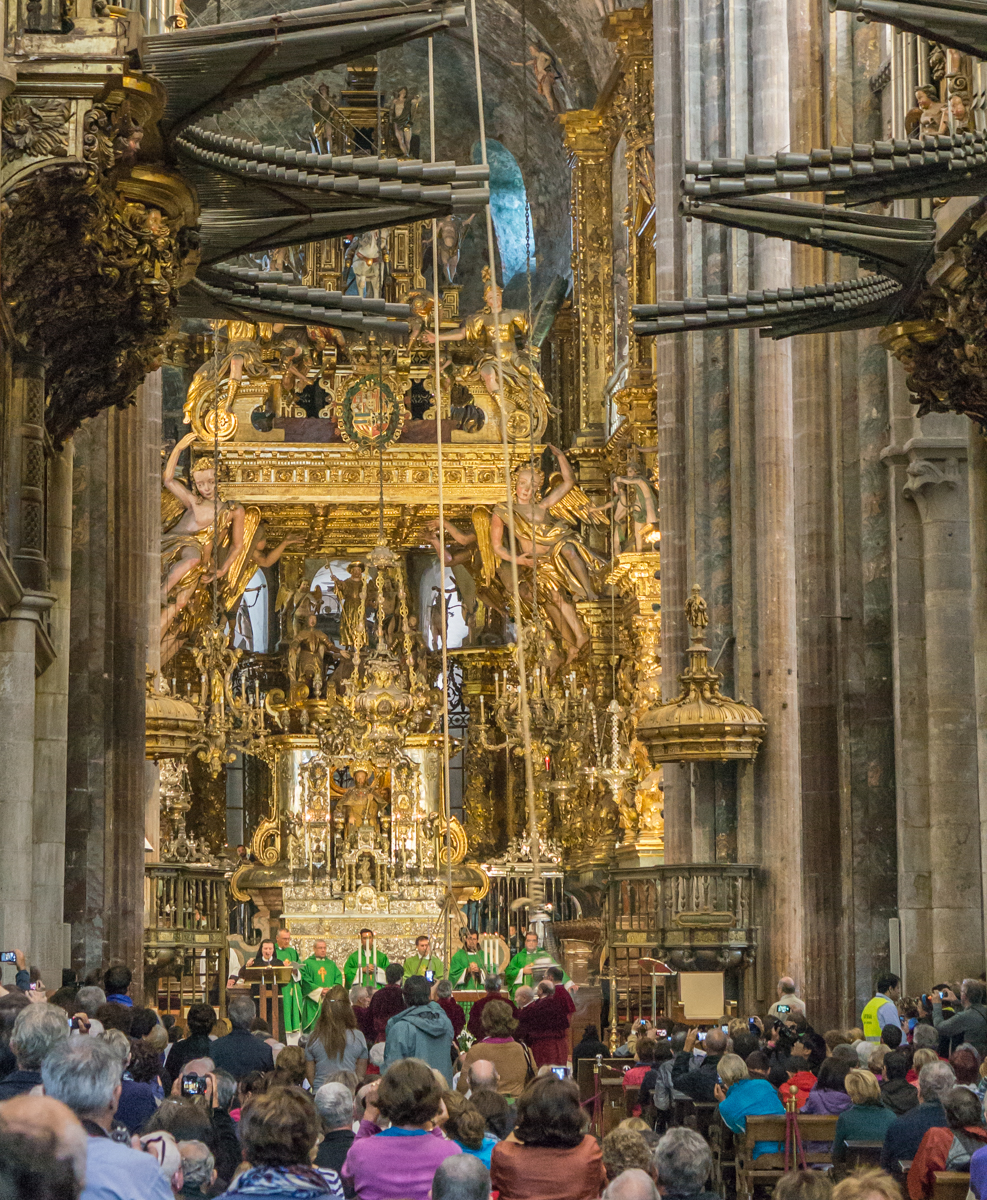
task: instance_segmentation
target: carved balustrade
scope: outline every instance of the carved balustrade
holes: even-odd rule
[[[223,868],[200,864],[148,863],[145,867],[145,981],[147,989],[156,988],[149,998],[165,1011],[184,1012],[190,1003],[207,1002],[225,1011],[228,964],[228,945],[227,880]]]
[[[752,962],[757,944],[756,889],[757,867],[737,864],[689,864],[615,870],[611,873],[607,922],[608,942],[617,959],[628,962],[635,957],[657,957],[677,970],[722,971]]]

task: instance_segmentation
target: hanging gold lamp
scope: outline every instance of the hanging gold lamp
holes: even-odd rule
[[[676,699],[651,709],[642,716],[637,725],[637,736],[648,748],[652,762],[754,760],[767,728],[761,713],[752,706],[722,695],[719,690],[721,675],[710,668],[708,662],[709,648],[702,643],[708,620],[707,607],[696,584],[685,606],[686,617],[691,629],[691,643],[687,650],[690,665],[680,676],[682,691]]]

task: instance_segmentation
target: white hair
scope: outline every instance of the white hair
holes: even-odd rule
[[[349,1089],[342,1083],[330,1082],[321,1086],[317,1091],[314,1098],[316,1108],[329,1131],[351,1126],[354,1115],[354,1099]]]
[[[69,1023],[64,1009],[47,1003],[35,1003],[23,1008],[16,1017],[10,1038],[10,1043],[20,1070],[37,1070],[53,1046],[69,1038]]]
[[[711,1171],[712,1159],[709,1145],[696,1131],[683,1127],[674,1127],[662,1136],[654,1152],[653,1158],[659,1184],[669,1191],[691,1193],[701,1191]]]
[[[643,1170],[639,1168],[628,1168],[616,1176],[610,1183],[603,1193],[603,1200],[658,1200],[659,1194],[650,1176]]]
[[[102,1113],[110,1106],[116,1087],[120,1084],[123,1068],[118,1054],[112,1046],[98,1038],[82,1037],[63,1041],[49,1052],[40,1068],[45,1094],[64,1103],[79,1116]]]
[[[185,1188],[202,1188],[203,1184],[211,1184],[215,1165],[214,1155],[202,1141],[179,1141],[178,1148],[181,1158]]]

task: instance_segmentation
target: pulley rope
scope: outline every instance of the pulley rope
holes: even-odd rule
[[[526,799],[532,869],[529,900],[541,904],[543,897],[534,784],[534,774],[525,655],[525,641],[518,573],[510,449],[508,439],[500,326],[500,306],[498,302],[491,305],[498,384],[502,449],[508,513],[507,531],[511,557],[509,562],[516,630],[520,712],[525,771]],[[476,7],[476,0],[470,0],[475,80],[482,165],[489,166],[486,135]],[[493,298],[497,298],[496,259],[491,207],[488,200],[485,210],[485,217],[488,257]]]
[[[432,218],[432,251],[434,351],[434,410],[435,414],[438,490],[439,589],[443,706],[443,784],[448,897],[452,897],[450,726],[448,664],[448,616],[446,604],[446,564],[442,424],[440,313],[438,271],[439,267],[437,219]],[[430,140],[430,162],[436,162],[436,136],[434,80],[434,39],[430,36],[428,40],[428,73]],[[451,938],[451,920],[446,921],[445,954],[447,975],[452,955]]]

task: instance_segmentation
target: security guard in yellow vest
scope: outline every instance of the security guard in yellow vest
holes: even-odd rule
[[[876,994],[863,1008],[861,1020],[865,1040],[876,1043],[880,1041],[883,1028],[887,1025],[893,1025],[902,1030],[901,1020],[898,1013],[897,1002],[900,997],[900,980],[896,975],[889,973],[878,978],[876,986]]]

